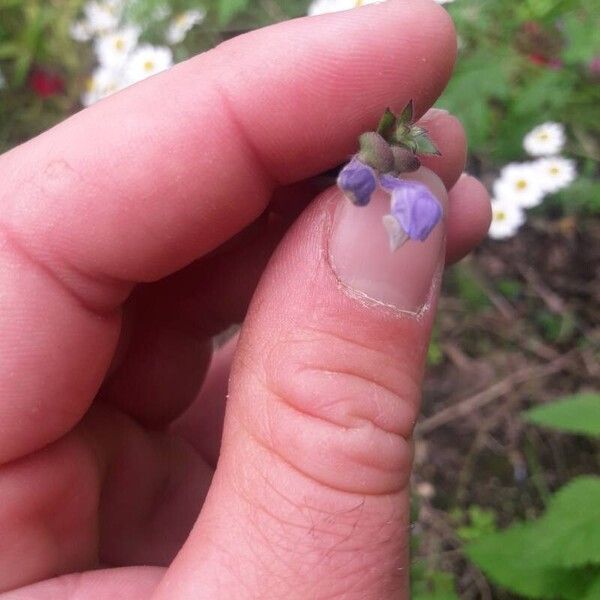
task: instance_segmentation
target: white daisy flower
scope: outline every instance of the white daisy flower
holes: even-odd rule
[[[206,15],[206,11],[202,9],[193,9],[181,13],[174,18],[167,29],[166,35],[166,39],[169,44],[176,44],[183,41],[187,33],[197,24],[201,23],[204,19]]]
[[[548,156],[555,155],[561,152],[565,143],[565,134],[563,124],[552,122],[547,122],[536,127],[526,135],[523,141],[523,145],[526,152],[532,156]]]
[[[81,98],[81,101],[84,106],[89,106],[102,99],[126,87],[124,80],[120,71],[101,66],[96,68],[86,83],[86,89]]]
[[[533,163],[534,168],[538,170],[542,187],[545,193],[552,193],[569,186],[575,179],[577,174],[575,161],[561,157],[541,158]]]
[[[369,4],[381,1],[382,0],[314,0],[308,10],[308,15],[311,16],[347,10]]]
[[[86,19],[87,26],[93,34],[105,32],[115,29],[119,24],[122,11],[122,3],[116,0],[107,0],[103,1],[91,0],[85,4],[83,9]]]
[[[537,206],[542,202],[544,195],[544,190],[541,181],[539,170],[533,166],[533,163],[511,163],[504,167],[501,172],[499,177],[494,184],[494,194],[496,198],[512,202],[523,208],[531,208]]]
[[[80,20],[72,23],[69,29],[70,35],[72,39],[78,42],[85,42],[89,41],[92,37],[93,33],[89,25],[87,20]]]
[[[173,63],[172,53],[170,48],[146,44],[139,47],[131,54],[126,63],[125,68],[125,77],[128,83],[132,84],[163,71],[171,67]]]
[[[492,209],[492,220],[488,234],[492,239],[503,239],[514,236],[520,227],[524,224],[526,219],[524,211],[515,203],[505,199],[492,199],[491,203]]]
[[[136,47],[140,33],[140,28],[133,26],[128,26],[113,32],[103,34],[97,38],[94,45],[97,58],[101,66],[112,68],[118,68],[122,66],[129,55]]]

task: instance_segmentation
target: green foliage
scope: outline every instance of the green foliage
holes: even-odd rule
[[[512,591],[530,598],[576,600],[590,595],[600,579],[600,477],[578,477],[564,487],[551,498],[547,511],[542,517],[534,521],[514,525],[506,530],[484,536],[465,546],[466,553],[494,582]]]
[[[225,25],[231,21],[233,17],[234,17],[245,9],[246,9],[249,3],[249,0],[218,0],[217,7],[218,21],[220,25]]]
[[[416,562],[411,569],[411,596],[412,600],[458,600],[455,589],[453,574],[442,571],[427,569],[421,562]]]
[[[491,304],[490,300],[478,278],[472,273],[467,264],[459,264],[450,271],[448,277],[448,284],[452,289],[464,303],[469,310],[477,312],[488,308]]]
[[[469,507],[465,514],[468,520],[468,524],[457,527],[456,532],[462,541],[467,542],[472,542],[496,531],[496,515],[494,511],[485,509],[475,505]],[[462,515],[455,514],[455,516],[460,518]]]
[[[572,131],[583,129],[586,140],[576,134],[577,142],[568,150],[577,155],[594,159],[596,173],[600,156],[600,88],[587,69],[592,58],[600,53],[600,1],[584,2],[580,0],[511,0],[504,2],[489,0],[463,0],[447,5],[455,21],[462,43],[454,76],[439,103],[461,118],[465,126],[472,151],[483,161],[496,164],[524,157],[522,142],[524,134],[541,122],[551,120],[562,122]]]
[[[566,432],[594,436],[600,436],[600,393],[582,393],[547,404],[535,407],[525,413],[525,418],[532,423]]]

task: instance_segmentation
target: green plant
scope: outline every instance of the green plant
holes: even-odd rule
[[[532,423],[565,432],[600,437],[600,393],[581,393],[533,408],[525,413],[525,419]]]
[[[469,558],[497,584],[528,598],[578,600],[597,600],[600,596],[600,477],[581,476],[568,483],[550,498],[546,512],[537,520],[516,524],[505,530],[478,537],[466,545],[465,551]],[[528,421],[562,431],[600,437],[600,393],[588,393],[566,398],[528,411],[524,416]]]

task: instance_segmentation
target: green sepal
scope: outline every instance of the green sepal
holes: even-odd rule
[[[396,117],[390,108],[386,108],[386,110],[379,123],[376,131],[385,139],[388,141],[391,141],[396,127]]]
[[[404,109],[402,111],[400,115],[397,119],[397,125],[409,125],[413,122],[415,110],[414,109],[414,101],[411,99]]]
[[[415,136],[414,135],[411,137],[411,141],[414,146],[414,152],[418,154],[431,155],[441,156],[441,153],[437,147],[426,132],[422,131]]]

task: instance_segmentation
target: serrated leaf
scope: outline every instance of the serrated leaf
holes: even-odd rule
[[[466,546],[467,555],[497,583],[521,594],[534,598],[555,598],[578,599],[583,597],[587,588],[600,574],[600,477],[586,476],[576,478],[554,495],[544,516],[535,521],[515,525],[504,531],[488,535]]]
[[[386,140],[390,141],[394,131],[396,127],[396,117],[390,108],[386,108],[386,110],[379,123],[376,131],[386,139]]]
[[[527,523],[516,525],[505,531],[489,535],[468,545],[465,550],[470,559],[495,583],[517,593],[531,598],[545,600],[552,598],[559,598],[569,600],[577,600],[582,597],[588,587],[600,572],[597,568],[591,571],[585,568],[574,570],[552,566],[541,566],[536,544],[542,532],[534,525]]]
[[[547,404],[535,407],[523,414],[529,422],[566,432],[592,436],[600,436],[600,393],[582,393]]]
[[[584,476],[575,479],[561,489],[552,497],[547,512],[538,522],[545,535],[535,544],[538,551],[544,554],[544,560],[549,564],[570,567],[576,567],[593,564],[600,566],[600,477]]]

